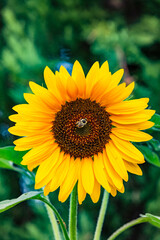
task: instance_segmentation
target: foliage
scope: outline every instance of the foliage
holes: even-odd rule
[[[0,40],[0,57],[1,61],[0,68],[0,116],[1,120],[0,127],[0,142],[1,146],[11,145],[14,139],[7,131],[9,124],[8,115],[10,115],[12,106],[19,103],[23,103],[23,92],[28,92],[28,81],[33,80],[39,84],[43,83],[42,71],[46,65],[55,70],[62,64],[68,67],[77,59],[85,66],[85,72],[95,60],[102,62],[108,59],[112,73],[121,67],[125,68],[124,80],[127,84],[134,80],[136,81],[136,88],[134,92],[134,97],[150,97],[150,106],[160,114],[160,101],[159,97],[160,87],[159,75],[160,69],[159,51],[160,47],[159,29],[160,21],[158,17],[160,4],[160,0],[146,1],[141,0],[119,1],[113,0],[108,1],[100,0],[91,1],[79,0],[58,0],[54,1],[48,0],[29,0],[25,1],[13,0],[3,0],[0,4],[1,11]],[[160,181],[159,176],[159,168],[146,164],[143,168],[144,174],[142,178],[133,176],[127,184],[125,194],[110,199],[110,206],[104,229],[104,238],[130,219],[137,218],[140,213],[149,212],[155,215],[160,215],[159,196]],[[16,210],[9,210],[6,216],[0,215],[0,239],[51,239],[45,234],[51,230],[41,222],[48,221],[44,217],[43,206],[38,204],[38,211],[35,204],[26,205],[28,212],[24,215],[22,206],[17,206]],[[0,200],[19,196],[26,189],[32,192],[33,186],[26,175],[23,179],[20,174],[5,169],[10,169],[22,172],[17,164],[23,154],[11,155],[9,159],[5,156],[6,161],[0,156],[0,177]],[[99,204],[93,206],[88,198],[80,209],[80,239],[93,239],[92,232]],[[157,114],[152,118],[156,124],[149,132],[155,137],[147,144],[143,144],[139,147],[145,156],[146,160],[159,166],[160,146],[159,118]],[[133,239],[156,240],[160,239],[160,233],[153,227],[144,225],[139,227],[140,231],[133,229],[118,239]],[[68,202],[57,209],[61,212],[68,208]],[[57,202],[57,194],[51,194],[52,201]],[[82,230],[82,227],[90,225],[89,230]],[[13,154],[13,146],[6,150]],[[65,221],[67,224],[67,217],[65,213]],[[19,229],[18,222],[22,222]]]
[[[33,191],[35,192],[31,192],[25,193],[16,199],[1,201],[0,204],[0,213],[9,209],[22,202],[27,200],[34,199],[43,192],[39,192]]]

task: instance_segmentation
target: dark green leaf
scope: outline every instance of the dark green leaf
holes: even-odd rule
[[[149,142],[153,147],[155,151],[160,151],[160,141],[155,139],[151,139]]]
[[[146,215],[140,215],[143,217],[148,219],[148,222],[157,227],[160,228],[160,217],[158,216],[153,215],[148,213],[144,214]]]
[[[160,167],[160,161],[158,155],[154,152],[148,147],[144,146],[141,145],[141,146],[136,145],[137,148],[141,151],[144,156],[146,160],[147,161],[152,164],[158,167]]]
[[[13,207],[22,202],[27,200],[36,198],[38,195],[39,197],[42,192],[38,191],[33,191],[31,192],[25,193],[18,197],[18,198],[10,200],[1,201],[0,204],[0,213],[5,211]]]
[[[27,169],[26,167],[21,165],[20,163],[22,160],[23,155],[27,152],[24,151],[20,152],[21,151],[16,151],[14,150],[14,146],[9,146],[1,148],[0,149],[0,159],[7,160],[5,161],[10,161],[26,169]]]
[[[154,114],[151,119],[151,121],[155,123],[156,124],[152,127],[156,128],[160,128],[160,115],[156,114]]]

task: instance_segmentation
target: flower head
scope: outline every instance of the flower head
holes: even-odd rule
[[[35,183],[35,188],[38,189],[45,186],[44,193],[46,195],[60,187],[59,196],[59,200],[63,202],[67,199],[76,183],[78,181],[78,199],[80,204],[85,198],[87,192],[94,203],[99,200],[101,186],[114,196],[116,195],[117,191],[124,192],[123,180],[128,181],[128,172],[142,176],[142,172],[138,164],[144,163],[144,158],[142,154],[131,142],[149,141],[152,137],[148,134],[142,131],[151,127],[155,124],[149,120],[155,111],[147,109],[149,98],[144,98],[133,100],[126,100],[134,88],[134,82],[127,86],[123,83],[119,84],[123,74],[123,69],[119,70],[112,75],[109,71],[108,63],[106,60],[100,68],[98,62],[94,63],[86,77],[80,64],[77,60],[73,66],[72,74],[70,75],[62,65],[59,72],[53,73],[47,66],[44,71],[44,77],[47,88],[42,87],[31,81],[29,86],[34,94],[25,93],[24,97],[28,104],[17,105],[13,109],[18,113],[10,116],[10,120],[16,122],[15,126],[11,127],[9,130],[12,134],[23,137],[14,141],[16,151],[30,150],[24,156],[21,163],[28,166],[30,171],[39,166],[36,174]]]

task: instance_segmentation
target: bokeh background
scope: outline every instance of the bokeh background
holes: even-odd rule
[[[43,70],[47,64],[54,72],[62,63],[71,72],[73,62],[77,59],[83,66],[86,74],[93,63],[98,60],[102,64],[105,60],[109,61],[110,68],[112,73],[120,68],[124,68],[125,72],[123,80],[128,84],[135,80],[136,85],[133,97],[150,97],[150,107],[160,113],[160,21],[159,17],[160,11],[160,0],[54,0],[0,0],[0,146],[12,145],[14,137],[9,134],[7,130],[12,124],[8,119],[9,115],[13,113],[12,108],[15,104],[23,103],[23,92],[29,92],[28,82],[32,80],[44,86]],[[127,221],[137,218],[139,214],[148,212],[160,216],[160,169],[146,162],[142,167],[144,173],[143,177],[130,175],[129,181],[125,186],[126,190],[124,194],[118,194],[116,198],[110,197],[108,210],[103,229],[102,240],[107,238],[110,234]],[[28,201],[0,215],[0,240],[52,240],[51,229],[43,204],[33,201]],[[0,169],[0,200],[15,198],[27,190],[33,190],[33,183],[16,172]],[[80,240],[92,240],[98,213],[100,201],[94,205],[88,197],[79,208],[78,226]],[[148,224],[142,224],[127,231],[116,239],[123,240],[160,240],[160,230]],[[52,201],[62,215],[64,220],[68,225],[68,200],[65,204],[58,203],[57,192],[50,195]],[[157,154],[160,154],[160,143],[156,145]],[[159,138],[159,133],[154,133],[155,138]]]

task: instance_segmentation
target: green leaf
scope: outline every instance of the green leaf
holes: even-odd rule
[[[160,141],[155,139],[151,139],[148,143],[150,143],[153,147],[155,151],[160,151]]]
[[[160,217],[158,216],[147,213],[144,215],[140,215],[143,217],[148,219],[148,222],[157,227],[160,228]]]
[[[11,208],[24,201],[36,198],[38,195],[39,197],[42,192],[38,191],[30,191],[32,192],[28,192],[23,194],[17,198],[16,199],[1,201],[0,204],[0,213],[5,211]]]
[[[160,115],[156,114],[154,114],[151,119],[150,121],[154,122],[156,124],[152,127],[155,128],[160,128]]]
[[[135,146],[141,151],[144,156],[146,160],[147,161],[152,164],[158,167],[160,167],[160,161],[158,155],[154,152],[148,147],[140,145],[141,146],[137,145]]]
[[[1,158],[0,159],[0,168],[10,169],[11,170],[15,170],[15,169],[12,162],[11,161],[7,161]]]
[[[7,170],[12,170],[22,173],[26,174],[25,173],[24,171],[26,170],[18,167],[15,167],[17,166],[13,164],[13,162],[0,158],[0,168],[9,169]],[[30,175],[31,177],[31,174]],[[32,177],[33,179],[33,176]]]
[[[14,146],[6,146],[8,147],[4,147],[0,148],[0,159],[7,160],[5,161],[10,161],[26,169],[28,168],[26,166],[22,166],[20,163],[22,160],[23,155],[27,152],[25,151],[21,151],[23,152],[17,151],[14,150]]]

